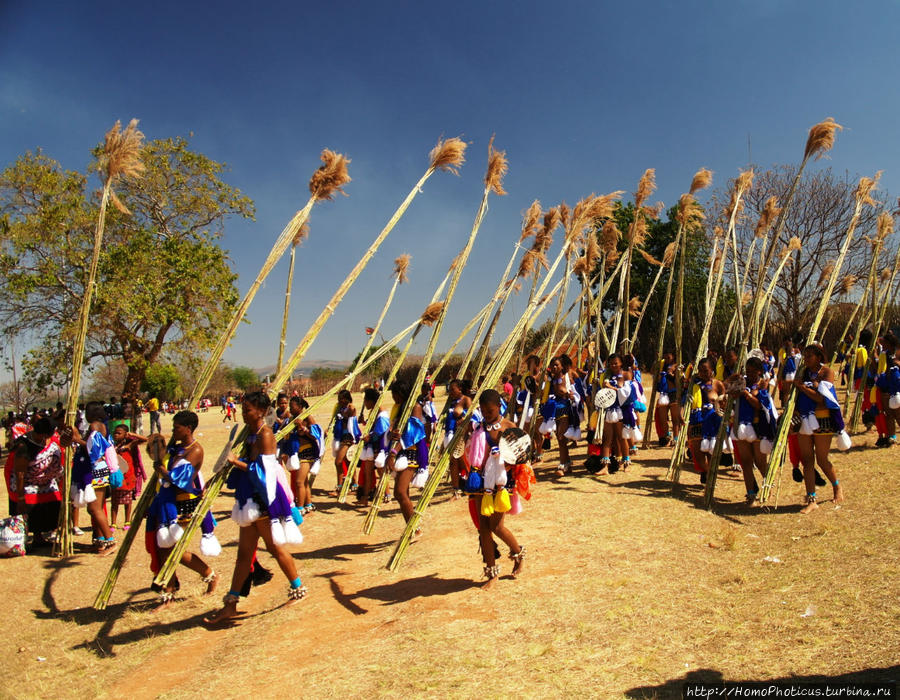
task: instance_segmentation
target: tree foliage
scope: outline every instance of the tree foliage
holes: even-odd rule
[[[238,366],[231,369],[230,376],[232,384],[243,391],[246,391],[259,385],[259,378],[256,372],[251,368],[244,366]]]
[[[148,367],[141,385],[141,391],[147,392],[149,396],[164,400],[171,400],[180,398],[180,378],[178,370],[173,365],[156,363]]]
[[[191,361],[212,345],[237,301],[235,279],[226,252],[217,244],[228,216],[254,217],[252,201],[220,179],[225,166],[189,149],[187,140],[179,137],[148,142],[141,153],[147,171],[141,179],[123,179],[117,186],[118,196],[132,212],[131,217],[109,208],[95,302],[92,307],[85,362],[118,358],[126,364],[127,372],[121,395],[134,398],[148,369],[166,348],[168,356]],[[34,338],[34,347],[22,363],[26,373],[38,387],[66,382],[79,305],[84,291],[99,203],[89,175],[65,169],[40,152],[28,152],[0,174],[0,332],[22,331]],[[95,161],[87,173],[97,170]]]

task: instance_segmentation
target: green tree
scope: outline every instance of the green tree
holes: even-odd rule
[[[128,367],[121,396],[134,399],[148,369],[167,349],[166,356],[194,360],[213,344],[238,300],[235,279],[226,252],[217,244],[228,216],[254,217],[253,202],[220,179],[225,166],[189,149],[187,140],[179,137],[148,142],[143,149],[144,177],[118,183],[117,194],[131,215],[110,209],[86,349],[86,362],[119,358]],[[27,375],[39,386],[60,385],[66,381],[78,309],[86,280],[98,203],[89,175],[63,169],[60,164],[40,153],[28,152],[0,174],[0,332],[25,331],[35,339],[35,347],[22,362]]]
[[[242,366],[238,366],[231,369],[231,379],[236,386],[244,392],[259,385],[259,377],[255,371],[248,367]]]
[[[172,364],[160,364],[156,363],[149,366],[146,371],[140,389],[162,400],[169,400],[177,398],[177,394],[179,390],[179,385],[180,377],[177,369]]]

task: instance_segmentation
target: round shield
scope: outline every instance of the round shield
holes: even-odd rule
[[[527,460],[531,442],[530,438],[521,428],[513,427],[503,431],[500,438],[498,446],[501,460],[508,464],[520,464]]]
[[[599,388],[594,397],[594,404],[595,408],[603,410],[611,407],[616,403],[617,393],[614,389],[607,387]]]

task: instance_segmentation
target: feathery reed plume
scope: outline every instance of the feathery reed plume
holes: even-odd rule
[[[444,302],[438,301],[428,305],[420,317],[420,323],[426,326],[431,326],[436,322],[440,315],[440,314],[444,307]]]
[[[713,235],[714,239],[720,239],[724,238],[725,233],[724,229],[720,226],[714,226]]]
[[[529,237],[537,234],[542,212],[541,206],[539,200],[535,199],[526,212],[523,219],[522,231],[520,241],[522,241]]]
[[[126,214],[130,213],[114,194],[112,186],[116,177],[139,177],[145,168],[140,159],[140,152],[143,135],[137,128],[138,120],[132,119],[123,131],[119,121],[106,133],[104,144],[99,159],[104,181],[88,276],[83,292],[78,324],[73,344],[73,361],[71,378],[66,406],[66,425],[73,425],[78,402],[90,311],[95,289],[103,238],[108,201],[112,199],[115,206]],[[59,535],[56,545],[56,552],[63,557],[73,554],[73,543],[69,524],[70,516],[69,500],[64,498],[59,514]],[[63,481],[67,484],[71,482],[72,450],[65,449]]]
[[[692,194],[686,193],[680,197],[675,219],[685,228],[689,228],[700,223],[705,217],[704,211]]]
[[[621,238],[621,233],[613,220],[609,219],[604,224],[601,230],[600,237],[600,247],[603,254],[608,257],[616,252],[618,243]]]
[[[346,195],[342,187],[351,181],[348,171],[347,166],[351,161],[341,154],[334,152],[329,149],[324,149],[319,157],[323,163],[313,174],[309,183],[309,190],[316,200],[333,200],[336,193]]]
[[[309,226],[308,222],[304,222],[299,229],[295,235],[292,241],[292,246],[295,247],[301,244],[309,235]]]
[[[571,214],[571,210],[565,202],[563,202],[558,205],[557,209],[559,216],[559,220],[565,230],[568,230],[569,226],[569,222]]]
[[[658,201],[653,205],[646,205],[642,208],[643,212],[646,217],[654,219],[658,219],[665,207],[665,205],[662,201]]]
[[[894,219],[886,210],[879,213],[877,221],[877,237],[882,241],[894,231]]]
[[[631,245],[639,247],[643,246],[648,235],[648,231],[646,221],[643,216],[638,216],[635,220],[631,229]]]
[[[408,282],[408,276],[407,274],[411,258],[411,254],[402,254],[394,260],[394,265],[393,274],[397,276],[399,283],[404,283]]]
[[[117,120],[114,126],[106,133],[104,145],[99,160],[100,167],[105,175],[105,179],[112,179],[118,176],[139,177],[145,171],[145,167],[140,158],[140,152],[144,134],[137,129],[138,119],[132,119],[124,130],[121,129],[121,122]]]
[[[499,151],[494,149],[493,145],[494,137],[492,136],[489,142],[488,149],[488,166],[484,181],[486,186],[497,195],[503,195],[507,194],[502,185],[502,181],[508,170],[508,162],[505,151]]]
[[[649,263],[656,266],[661,266],[665,263],[655,258],[650,254],[641,248],[637,248],[639,254]],[[667,255],[669,251],[669,247],[667,245],[666,253]],[[670,243],[669,246],[673,246]],[[674,255],[674,249],[673,252]]]
[[[831,260],[833,261],[828,261],[822,270],[816,284],[817,287],[821,287],[832,275],[835,265],[835,261]]]
[[[639,316],[642,303],[640,299],[636,296],[631,298],[628,304],[628,311],[629,315],[635,317]]]
[[[892,275],[892,268],[887,267],[881,270],[879,278],[881,282],[887,281]]]
[[[857,283],[858,277],[852,274],[844,276],[838,284],[839,293],[842,295],[847,295]]]
[[[538,254],[532,250],[528,250],[522,257],[516,276],[520,278],[526,277],[534,271]]]
[[[858,203],[863,204],[868,204],[875,207],[876,203],[871,195],[876,187],[883,171],[877,171],[873,178],[865,177],[861,177],[857,187],[854,192],[854,196]]]
[[[753,299],[753,294],[749,291],[745,291],[741,298],[741,306],[745,306]]]
[[[809,133],[804,153],[804,161],[814,155],[816,160],[822,157],[833,147],[835,138],[835,132],[843,129],[843,126],[835,122],[832,117],[828,117],[827,119],[811,127]]]
[[[796,236],[794,236],[789,239],[787,247],[789,251],[793,251],[802,249],[802,242],[800,238]]]
[[[671,266],[675,258],[677,250],[677,243],[674,241],[668,244],[664,252],[663,260],[663,264],[667,267]]]
[[[572,269],[572,273],[577,277],[583,277],[586,273],[588,271],[587,260],[585,256],[579,256],[573,265]]]
[[[689,194],[693,195],[699,190],[707,188],[712,182],[713,172],[705,168],[700,168],[694,176],[690,187]]]
[[[737,179],[736,187],[745,192],[751,188],[755,175],[754,170],[752,168],[741,172]]]
[[[635,208],[641,208],[647,199],[653,192],[656,188],[655,179],[655,169],[649,167],[644,173],[640,179],[636,190],[634,194]]]
[[[587,266],[587,272],[589,273],[593,271],[601,254],[599,242],[594,234],[591,231],[587,238],[587,242],[585,250],[585,255]]]
[[[754,232],[757,237],[764,237],[772,226],[782,210],[777,205],[777,198],[773,195],[768,198],[761,213]]]
[[[467,145],[462,139],[455,137],[448,139],[439,139],[436,145],[429,154],[430,165],[431,169],[446,171],[458,176],[460,167],[465,163],[465,152]]]

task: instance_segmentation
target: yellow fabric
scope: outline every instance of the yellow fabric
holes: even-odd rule
[[[697,408],[701,407],[703,402],[702,391],[699,383],[693,383],[692,386],[692,394],[691,392],[693,406]]]
[[[484,493],[482,499],[480,511],[481,515],[487,517],[491,516],[494,512],[494,503],[493,494],[488,493]]]
[[[159,402],[156,397],[152,397],[147,403],[147,407],[148,411],[155,412],[159,410]]]
[[[504,488],[502,488],[495,494],[493,506],[496,513],[505,513],[511,509],[511,503],[508,491]]]
[[[882,352],[879,356],[877,367],[877,374],[884,374],[887,369],[887,352]]]
[[[717,361],[716,366],[715,378],[723,382],[725,378],[725,368],[723,359],[720,356]]]
[[[860,368],[864,367],[868,359],[868,355],[867,350],[861,346],[857,348],[854,364],[854,370]]]

